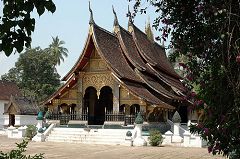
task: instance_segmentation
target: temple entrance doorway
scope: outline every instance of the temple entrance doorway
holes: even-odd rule
[[[97,96],[97,89],[91,86],[87,88],[84,95],[84,103],[82,111],[84,112],[88,112],[88,125],[103,125],[105,120],[105,116],[106,112],[111,113],[113,110],[113,95],[111,87],[107,86],[105,86],[101,88],[99,98]]]
[[[83,111],[89,112],[88,113],[88,125],[95,125],[95,111],[96,113],[95,109],[97,104],[98,99],[97,98],[97,90],[93,87],[91,86],[87,88],[84,95],[84,100]]]
[[[112,113],[113,109],[113,95],[111,87],[107,86],[105,86],[101,88],[100,93],[99,99],[96,107],[95,118],[95,124],[98,125],[103,125],[105,120],[105,113],[111,113]],[[106,109],[106,112],[105,111]]]

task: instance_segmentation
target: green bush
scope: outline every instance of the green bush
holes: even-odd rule
[[[158,146],[162,143],[163,139],[162,134],[161,135],[160,131],[156,130],[150,130],[149,134],[150,134],[149,138],[149,142],[151,146]]]
[[[17,147],[18,148],[10,151],[11,152],[3,153],[4,152],[0,151],[0,159],[42,159],[44,158],[43,154],[36,154],[33,156],[23,154],[26,150],[28,143],[28,141],[24,140],[22,142],[18,144],[19,143],[16,143]]]
[[[31,140],[37,133],[37,127],[34,125],[28,125],[26,130],[25,137],[29,138]]]

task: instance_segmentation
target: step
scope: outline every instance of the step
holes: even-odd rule
[[[61,138],[74,139],[72,138],[77,139],[81,139],[83,138],[93,140],[91,139],[97,140],[99,139],[102,140],[100,139],[109,140],[123,139],[126,137],[124,136],[91,136],[83,135],[79,136],[81,135],[76,136],[78,135],[73,136],[59,135],[51,135],[47,137],[52,138]]]
[[[71,140],[67,139],[58,139],[52,138],[54,139],[50,138],[51,139],[47,138],[46,141],[53,142],[62,142],[77,143],[84,143],[95,144],[99,144],[114,145],[118,145],[125,142],[123,141],[125,140],[83,140],[75,139]]]
[[[74,143],[89,144],[94,144],[109,145],[125,145],[125,143],[123,142],[86,142],[72,141],[58,141],[52,140],[54,141],[50,140],[47,142],[63,142]]]
[[[46,141],[59,142],[63,142],[80,143],[84,143],[101,144],[120,145],[118,144],[124,143],[125,139],[126,132],[132,130],[130,129],[99,129],[95,127],[91,129],[87,129],[90,131],[86,131],[86,128],[61,128],[57,127],[52,130],[50,134],[46,139]]]

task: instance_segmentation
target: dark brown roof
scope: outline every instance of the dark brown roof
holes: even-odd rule
[[[152,104],[158,105],[164,108],[171,109],[175,109],[174,107],[162,101],[155,96],[145,88],[141,85],[140,84],[127,81],[123,81],[123,86],[124,84],[126,88],[130,90],[133,94],[143,99]]]
[[[121,27],[119,27],[119,31],[117,32],[117,36],[125,54],[127,59],[134,65],[137,72],[137,73],[144,82],[142,83],[145,83],[154,90],[163,95],[163,96],[167,96],[168,98],[180,100],[180,97],[178,97],[164,88],[160,83],[162,83],[162,81],[160,81],[162,78],[157,79],[157,77],[159,77],[157,72],[151,67],[148,65],[147,64],[140,55],[134,42],[133,37],[130,33]],[[177,81],[182,85],[178,79]],[[167,58],[164,60],[168,60]],[[145,73],[141,73],[141,71],[143,72]],[[152,77],[156,77],[155,79]]]
[[[138,69],[142,71],[145,71],[151,74],[155,74],[154,73],[148,65],[146,65],[142,58],[139,54],[136,46],[133,39],[132,35],[127,31],[121,27],[119,27],[120,29],[117,35],[118,38],[124,53],[129,61]]]
[[[18,87],[15,83],[11,82],[4,81],[0,80],[0,100],[9,100],[11,95],[20,95],[20,91]]]
[[[141,81],[139,77],[137,76],[129,65],[128,61],[126,59],[116,36],[113,34],[95,25],[94,26],[93,31],[94,29],[94,35],[95,43],[97,50],[102,58],[105,60],[111,69],[115,71],[117,75],[120,75],[120,78],[123,78],[135,81],[135,82],[139,82]]]
[[[37,115],[37,114],[39,111],[39,107],[37,105],[36,101],[35,101],[30,97],[24,97],[12,96],[11,95],[10,100],[7,107],[6,108],[4,113],[9,113],[9,108],[13,106],[17,112],[18,115]]]
[[[166,56],[165,52],[161,46],[160,46],[156,43],[151,42],[147,37],[147,35],[145,34],[139,29],[134,25],[133,26],[133,32],[132,32],[135,43],[138,48],[138,49],[141,54],[145,59],[147,61],[152,65],[156,67],[165,73],[171,75],[172,77],[180,79],[181,78],[174,70],[172,66],[168,60]]]

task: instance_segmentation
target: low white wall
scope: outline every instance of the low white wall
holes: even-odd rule
[[[4,124],[4,115],[3,117],[4,109],[4,105],[8,103],[8,101],[4,100],[0,100],[0,129],[2,129]]]
[[[35,125],[37,124],[37,120],[36,119],[37,115],[15,115],[15,126],[20,126],[31,125]],[[9,124],[9,115],[4,115],[4,126],[8,126]]]
[[[22,126],[18,128],[12,126],[8,127],[7,132],[8,139],[9,138],[22,138],[25,136],[26,128],[28,127],[24,126],[25,127]]]
[[[4,121],[3,125],[6,126],[10,125],[9,124],[9,115],[7,114],[8,115],[3,115]]]
[[[2,129],[4,124],[4,119],[2,115],[0,118],[0,131]]]
[[[15,115],[15,126],[19,126],[30,125],[36,125],[37,123],[37,119],[36,121],[37,115]]]

